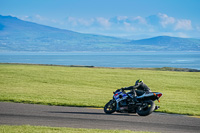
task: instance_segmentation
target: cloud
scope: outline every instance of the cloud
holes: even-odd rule
[[[169,15],[159,13],[158,16],[160,19],[160,24],[161,24],[163,28],[165,28],[169,25],[174,24],[176,20],[175,19],[175,18],[167,16]]]
[[[173,17],[169,17],[169,16],[165,14],[159,13],[158,16],[160,20],[160,23],[163,28],[170,28],[170,26],[174,28],[172,29],[176,31],[179,30],[191,30],[193,29],[192,26],[191,20],[185,19],[177,19]]]
[[[128,27],[132,25],[131,24],[126,22],[124,22],[124,25]]]
[[[36,14],[35,17],[37,19],[41,21],[43,21],[47,19],[48,18],[43,17],[40,15]]]
[[[96,19],[99,24],[106,27],[108,27],[112,24],[108,21],[110,20],[102,17],[97,17]]]
[[[93,24],[94,20],[95,19],[86,19],[82,18],[68,17],[67,20],[67,24],[71,24],[73,26],[78,26],[82,25],[83,26],[89,26]]]
[[[138,21],[139,24],[147,24],[147,23],[146,19],[140,16],[138,16],[132,19]]]
[[[157,14],[145,17],[139,16],[117,16],[108,18],[102,17],[95,17],[89,18],[77,17],[69,16],[65,18],[61,19],[52,19],[44,17],[38,14],[37,15],[29,16],[23,16],[19,17],[20,19],[46,25],[55,27],[63,29],[71,30],[84,33],[90,33],[107,35],[112,36],[118,36],[118,37],[122,35],[125,36],[125,35],[130,36],[143,36],[147,37],[148,36],[150,37],[160,35],[167,35],[183,37],[190,37],[193,35],[192,34],[199,37],[200,27],[199,25],[193,26],[191,20],[182,18],[181,19],[173,17],[163,13],[159,13]]]
[[[200,26],[196,26],[197,31],[199,31],[200,33]]]
[[[33,21],[31,22],[38,21],[44,21],[49,20],[47,18],[40,16],[42,15],[37,14],[36,15],[30,16],[21,16],[17,17],[19,18],[26,21]]]
[[[104,27],[108,27],[112,24],[108,21],[110,20],[102,17],[93,18],[85,19],[87,18],[83,18],[67,17],[66,21],[67,22],[65,23],[70,25],[79,27],[82,26],[88,27],[97,25],[100,26]]]
[[[48,25],[51,23],[51,24],[60,23],[59,21],[58,23],[58,21],[54,19],[50,19],[46,17],[44,17],[38,14],[30,16],[16,16],[20,19],[26,21],[34,22],[39,24]]]
[[[124,30],[128,32],[131,32],[136,30],[136,28],[129,23],[125,22],[124,23],[125,28],[123,27],[122,26],[121,30]]]
[[[84,18],[80,18],[68,17],[68,27],[71,25],[75,27],[82,32],[89,32],[93,33],[95,32],[98,34],[107,34],[111,33],[120,34],[134,35],[143,34],[141,35],[147,34],[152,35],[156,34],[165,35],[170,35],[182,37],[186,37],[188,36],[187,31],[191,31],[193,29],[191,20],[185,19],[178,19],[174,17],[162,13],[158,13],[158,14],[146,17],[138,16],[135,17],[131,16],[118,16],[109,18],[99,17],[86,19]],[[196,30],[198,29],[200,28],[196,28]]]
[[[126,16],[117,16],[117,20],[119,21],[123,21],[128,19],[128,17]]]
[[[77,22],[76,18],[72,17],[68,17],[67,20],[67,22],[73,26],[77,26],[78,25]]]
[[[188,19],[180,19],[173,17],[166,15],[168,14],[158,13],[157,15],[153,15],[146,18],[148,26],[149,25],[150,25],[159,31],[164,32],[164,31],[166,32],[183,31],[188,31],[193,30],[192,25],[192,21]]]
[[[192,30],[192,27],[191,20],[183,19],[181,20],[177,20],[177,22],[175,26],[175,30]]]

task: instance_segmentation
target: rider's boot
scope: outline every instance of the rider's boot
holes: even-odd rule
[[[161,107],[159,106],[155,106],[155,110],[159,109]]]

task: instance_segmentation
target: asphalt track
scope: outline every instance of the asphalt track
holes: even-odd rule
[[[116,113],[109,115],[105,114],[102,109],[98,109],[75,107],[49,106],[42,105],[26,104],[16,103],[0,102],[0,125],[32,125],[41,126],[64,127],[81,128],[104,129],[115,129],[126,130],[143,131],[164,132],[171,133],[200,133],[200,118],[196,118],[183,115],[168,114],[160,113],[152,113],[151,115],[144,117],[139,116],[135,114],[126,114]]]

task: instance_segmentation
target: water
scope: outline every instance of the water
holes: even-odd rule
[[[109,52],[105,53],[105,52],[100,53],[88,52],[70,52],[68,53],[0,53],[0,62],[3,63],[23,63],[40,64],[44,64],[67,65],[82,65],[86,66],[109,67],[128,67],[147,68],[151,68],[151,67],[155,68],[166,67],[189,68],[196,69],[200,70],[200,52],[131,52],[133,53],[127,52]]]

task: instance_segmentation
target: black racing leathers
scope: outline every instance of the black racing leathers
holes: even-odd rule
[[[135,96],[137,95],[135,94],[140,95],[141,95],[145,92],[151,92],[150,88],[144,83],[138,83],[138,84],[133,86],[122,88],[122,90],[129,90],[133,91]],[[138,90],[135,90],[136,89]]]
[[[138,85],[127,87],[122,89],[126,90],[130,90],[133,89],[142,90],[146,92],[147,90],[147,92],[151,90],[150,89],[145,83],[138,83]]]

